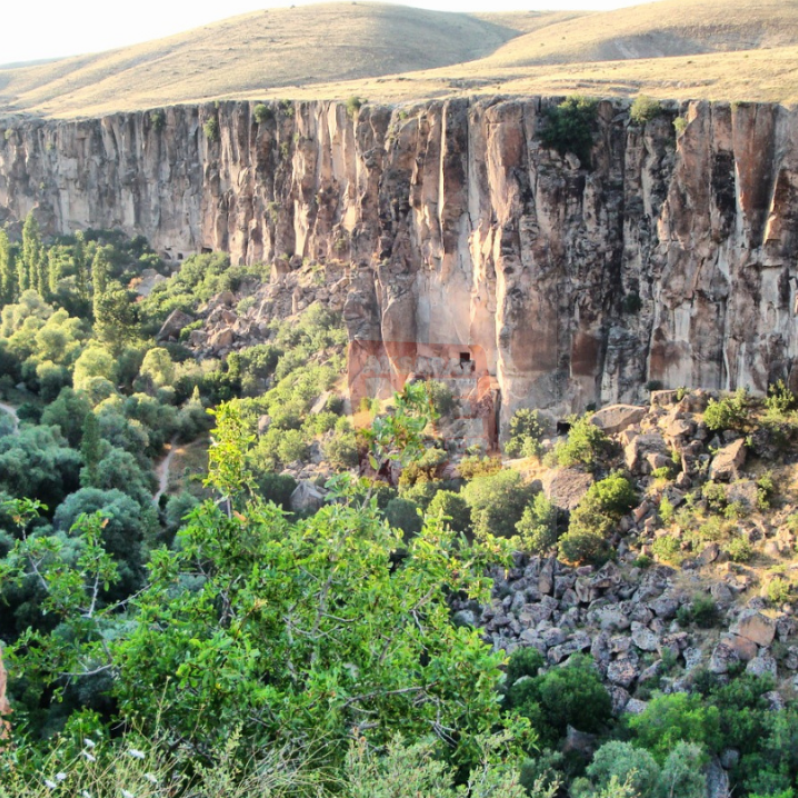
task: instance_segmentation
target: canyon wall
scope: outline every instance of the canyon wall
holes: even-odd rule
[[[160,253],[175,260],[204,249],[227,249],[235,262],[273,261],[277,271],[290,269],[300,259],[339,259],[353,263],[345,315],[353,345],[386,358],[393,371],[408,371],[414,357],[458,353],[499,391],[503,421],[517,407],[534,406],[565,414],[595,404],[641,399],[647,384],[765,391],[769,382],[783,376],[798,390],[798,327],[796,320],[798,229],[798,110],[774,105],[689,103],[671,107],[643,126],[630,123],[628,110],[617,103],[600,102],[591,167],[542,146],[538,136],[554,99],[438,100],[400,109],[366,105],[352,118],[341,103],[276,103],[258,108],[235,102],[110,116],[99,120],[16,122],[0,138],[0,222],[18,223],[32,208],[48,233],[114,227],[145,236]],[[687,124],[677,136],[673,123],[678,116]]]

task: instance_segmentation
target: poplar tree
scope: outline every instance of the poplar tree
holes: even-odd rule
[[[19,283],[20,293],[30,288],[38,289],[39,280],[39,263],[41,256],[41,241],[39,227],[32,210],[27,216],[23,227],[22,250],[19,266]]]
[[[16,276],[14,270],[14,264],[9,240],[5,230],[0,230],[0,305],[9,304],[13,302],[16,294]]]

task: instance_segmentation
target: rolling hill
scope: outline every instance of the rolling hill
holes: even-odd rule
[[[338,3],[254,12],[142,45],[14,69],[0,70],[0,112],[26,112],[44,116],[71,117],[226,98],[344,98],[356,94],[375,100],[394,102],[464,93],[563,94],[575,91],[604,96],[633,96],[641,91],[659,97],[798,102],[798,0],[663,0],[610,12],[527,12],[466,15],[371,3]]]

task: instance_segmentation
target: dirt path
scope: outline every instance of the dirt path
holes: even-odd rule
[[[174,438],[168,445],[168,452],[161,462],[157,465],[155,473],[158,478],[159,486],[157,491],[153,496],[153,504],[158,505],[161,497],[168,488],[170,474],[171,462],[177,448],[177,438]]]
[[[19,426],[19,422],[16,408],[4,402],[0,402],[0,410],[12,416],[14,423],[14,433],[18,432]]]

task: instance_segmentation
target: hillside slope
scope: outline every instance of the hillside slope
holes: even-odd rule
[[[566,94],[574,91],[601,96],[633,96],[641,92],[664,98],[741,100],[790,103],[798,100],[798,0],[662,0],[610,12],[542,12],[466,14],[423,11],[402,6],[362,3],[337,3],[256,12],[141,45],[0,72],[0,112],[26,112],[48,117],[96,116],[119,111],[220,99],[344,99],[355,94],[383,103],[467,94]]]
[[[496,23],[462,14],[427,11],[408,7],[365,3],[330,4],[258,11],[143,44],[101,53],[64,59],[32,67],[0,71],[0,109],[31,110],[48,115],[83,115],[264,92],[277,88],[286,95],[292,95],[290,88],[440,67],[488,55],[518,32]]]

